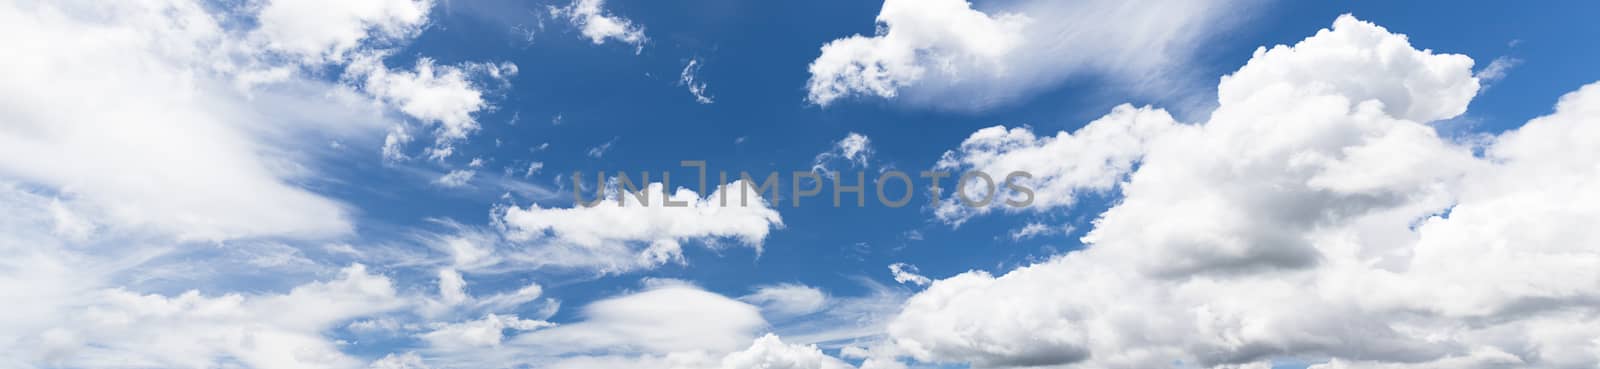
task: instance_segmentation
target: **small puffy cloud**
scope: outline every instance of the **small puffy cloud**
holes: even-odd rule
[[[434,180],[434,184],[442,187],[451,188],[457,188],[466,186],[476,173],[474,170],[453,170],[445,174]]]
[[[389,354],[369,364],[368,369],[431,369],[433,368],[425,364],[421,356],[415,353],[410,352],[398,355],[394,354]]]
[[[591,148],[587,151],[586,155],[592,158],[598,159],[603,158],[605,154],[609,151],[620,138],[621,137],[613,137],[613,138],[597,146]]]
[[[434,133],[435,144],[429,151],[430,159],[443,160],[453,153],[453,144],[466,138],[481,128],[474,115],[490,106],[484,97],[484,90],[508,84],[509,78],[518,74],[515,64],[465,63],[459,66],[437,65],[431,58],[419,58],[412,70],[393,70],[382,63],[382,52],[356,56],[345,72],[345,78],[353,81],[365,92],[396,107],[408,116],[435,128]],[[389,153],[411,139],[402,130],[387,137],[384,149],[386,158],[397,159],[405,156]]]
[[[523,178],[530,178],[534,175],[538,173],[545,167],[543,162],[536,161],[531,163],[530,163],[525,172]]]
[[[825,354],[815,346],[803,346],[786,344],[777,336],[769,334],[754,341],[748,349],[730,354],[723,358],[719,369],[739,369],[754,368],[777,369],[854,369],[849,364]]]
[[[888,266],[894,279],[897,283],[921,286],[929,284],[932,280],[920,274],[916,266],[904,263],[895,263]]]
[[[1075,229],[1072,225],[1056,226],[1052,226],[1041,223],[1029,223],[1024,226],[1013,230],[1009,233],[1009,237],[1015,241],[1019,241],[1032,238],[1060,234],[1069,234]]]
[[[870,138],[865,135],[854,132],[850,132],[843,138],[835,142],[829,150],[818,154],[814,159],[812,172],[831,172],[830,165],[837,161],[843,161],[854,167],[863,168],[867,166],[871,157],[874,153]]]
[[[551,16],[561,19],[565,19],[581,31],[582,35],[597,45],[605,43],[608,39],[632,45],[641,50],[648,39],[644,33],[644,28],[623,17],[614,15],[604,8],[604,0],[575,0],[566,7],[551,7],[549,11]]]
[[[772,228],[783,226],[780,215],[761,198],[762,194],[740,181],[734,181],[703,197],[686,187],[669,193],[661,183],[650,183],[639,192],[628,192],[609,185],[605,198],[584,200],[594,202],[592,207],[546,208],[536,205],[506,208],[498,215],[509,240],[533,246],[509,257],[517,262],[537,266],[584,269],[607,273],[625,272],[682,260],[681,242],[695,240],[712,242],[723,239],[731,239],[758,249]]]
[[[404,146],[414,140],[414,137],[410,135],[404,125],[395,125],[385,136],[383,145],[381,148],[381,153],[385,161],[390,162],[396,162],[408,160],[410,156],[406,154]]]
[[[810,64],[807,101],[824,106],[855,95],[901,100],[913,105],[947,109],[980,109],[1003,103],[1055,85],[1072,76],[1095,72],[1148,90],[1157,90],[1164,75],[1174,74],[1204,36],[1231,24],[1223,20],[1230,13],[1249,11],[1253,1],[1192,1],[1156,6],[1131,6],[1124,1],[1104,0],[1063,2],[1039,0],[994,3],[981,10],[966,0],[886,0],[876,19],[877,32],[870,36],[856,35],[834,40],[822,46],[820,55]]]
[[[972,9],[971,4],[963,0],[915,1],[892,0],[885,2],[877,20],[880,34],[870,37],[858,35],[832,41],[822,47],[822,54],[809,66],[810,74],[808,101],[824,106],[838,99],[856,94],[895,97],[901,88],[924,78],[933,63],[981,63],[1002,58],[1023,44],[1022,29],[1031,20],[1026,16],[1014,14],[994,16]]]
[[[829,302],[828,296],[818,288],[796,284],[780,284],[759,287],[754,293],[738,298],[743,301],[760,306],[763,312],[774,317],[784,318],[805,315],[822,310]]]

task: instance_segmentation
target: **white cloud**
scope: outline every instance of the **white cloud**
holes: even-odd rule
[[[501,345],[507,330],[523,332],[555,326],[547,321],[522,319],[514,315],[504,315],[490,314],[481,319],[459,323],[445,324],[435,328],[431,331],[420,336],[432,349],[455,350],[473,348],[496,347]]]
[[[561,347],[558,352],[579,353],[589,350],[619,347],[633,347],[649,353],[664,353],[701,350],[729,352],[741,348],[766,324],[756,307],[688,285],[670,283],[641,292],[596,302],[583,308],[584,321],[548,329],[537,335],[520,336],[516,339],[519,344],[547,347]]]
[[[375,47],[406,41],[419,31],[431,3],[400,0],[345,2],[330,6],[315,5],[316,13],[302,18],[308,2],[272,1],[237,9],[224,9],[198,0],[160,0],[112,3],[84,1],[0,5],[0,30],[18,37],[8,45],[17,55],[0,62],[0,95],[9,107],[0,121],[0,175],[57,190],[111,227],[168,234],[180,239],[222,240],[263,236],[317,238],[349,234],[352,227],[344,205],[302,188],[302,184],[318,181],[316,162],[331,149],[309,142],[360,142],[389,123],[386,105],[375,105],[357,91],[315,77],[317,69],[349,61],[346,55],[371,54]],[[399,130],[385,142],[385,155],[392,157],[409,137]],[[430,112],[414,100],[395,99],[401,110]],[[233,19],[254,17],[260,22],[238,22]]]
[[[343,60],[365,42],[389,42],[412,38],[421,32],[433,3],[429,0],[356,0],[331,3],[313,0],[273,0],[264,2],[257,19],[260,24],[253,34],[272,49],[304,58],[311,64]]]
[[[1221,106],[1204,125],[1179,126],[1143,145],[1143,159],[1121,186],[1122,199],[1100,216],[1085,240],[1089,248],[999,275],[973,271],[939,281],[909,300],[888,331],[904,354],[924,362],[968,362],[977,367],[1053,366],[1064,367],[1141,368],[1183,364],[1197,367],[1261,366],[1284,357],[1334,360],[1318,368],[1390,368],[1587,367],[1600,362],[1599,323],[1593,303],[1600,295],[1600,255],[1592,247],[1600,237],[1585,226],[1600,219],[1600,198],[1590,189],[1600,181],[1600,151],[1588,143],[1600,138],[1600,83],[1563,97],[1555,112],[1497,137],[1476,157],[1471,143],[1445,142],[1427,123],[1462,114],[1478,89],[1468,57],[1415,50],[1402,36],[1347,16],[1298,45],[1260,49],[1246,66],[1221,81]]]
[[[59,318],[73,317],[42,332],[32,332],[15,348],[32,353],[17,357],[75,367],[214,367],[234,362],[256,368],[325,368],[358,367],[361,361],[341,353],[335,343],[321,334],[346,319],[394,309],[401,306],[389,279],[368,273],[360,264],[344,269],[338,279],[299,286],[285,294],[247,295],[235,294],[207,297],[194,290],[174,296],[135,293],[120,289],[105,289],[85,296],[87,305],[63,306],[56,313]]]
[[[531,163],[525,171],[524,178],[529,178],[538,173],[543,169],[545,163],[536,161]]]
[[[390,162],[397,162],[407,160],[411,157],[406,154],[404,146],[414,140],[414,137],[409,134],[404,125],[394,125],[386,135],[381,150],[382,155],[385,161]]]
[[[1194,1],[1154,4],[1107,0],[1065,2],[1036,0],[992,3],[985,9],[976,9],[966,0],[886,0],[877,18],[878,32],[871,36],[857,35],[828,42],[809,68],[808,101],[825,106],[844,97],[863,96],[890,98],[921,106],[951,109],[980,109],[1003,103],[1055,85],[1072,76],[1097,72],[1134,86],[1135,91],[1159,90],[1168,75],[1175,74],[1204,36],[1229,26],[1228,17],[1249,12],[1252,1]]]
[[[828,296],[828,302],[821,310],[807,315],[800,319],[775,319],[772,333],[780,335],[787,342],[803,344],[814,344],[828,348],[840,348],[842,357],[853,357],[842,350],[848,347],[864,348],[872,352],[866,356],[874,358],[881,364],[892,361],[893,355],[897,353],[887,339],[887,326],[900,310],[909,293],[905,288],[884,285],[866,277],[856,277],[856,281],[869,292],[858,296]]]
[[[829,302],[828,296],[818,288],[796,284],[780,284],[759,287],[754,293],[738,298],[741,300],[761,307],[762,311],[770,317],[787,318],[801,316],[819,311],[826,307]]]
[[[831,172],[830,164],[838,159],[849,163],[852,167],[865,168],[874,152],[870,138],[862,134],[851,132],[843,138],[835,142],[829,150],[818,154],[814,159],[812,171],[827,173]]]
[[[1029,223],[1022,227],[1011,231],[1009,235],[1013,241],[1019,241],[1032,238],[1060,234],[1069,234],[1076,228],[1070,225],[1058,226],[1052,226],[1037,222],[1033,223]]]
[[[849,364],[825,354],[818,348],[812,345],[798,345],[785,343],[776,336],[769,334],[753,341],[749,348],[721,356],[715,354],[697,351],[672,353],[664,355],[604,356],[576,357],[556,362],[546,367],[558,369],[649,369],[662,368],[685,369],[746,369],[755,368],[778,369],[853,369]]]
[[[444,187],[451,188],[459,188],[467,185],[469,181],[473,178],[476,172],[472,170],[453,170],[434,180],[434,184]]]
[[[625,18],[613,15],[604,8],[604,0],[574,0],[572,4],[564,7],[551,7],[549,11],[552,17],[567,19],[574,27],[578,27],[583,35],[596,45],[603,44],[608,39],[636,46],[636,52],[641,51],[648,39],[644,33],[644,28]]]
[[[613,137],[613,138],[600,145],[591,148],[586,152],[587,156],[597,159],[602,158],[621,137]]]
[[[770,230],[783,224],[778,212],[770,207],[756,190],[736,180],[704,197],[687,188],[679,188],[669,195],[661,183],[650,183],[642,190],[649,198],[642,203],[635,193],[624,193],[613,187],[608,190],[605,199],[591,207],[543,208],[535,204],[526,208],[509,207],[500,214],[508,239],[530,245],[519,253],[508,256],[517,262],[532,266],[585,269],[606,273],[624,272],[657,266],[669,262],[682,262],[681,242],[693,240],[711,241],[731,239],[758,249]],[[684,206],[665,206],[668,199],[676,204],[681,202]],[[742,204],[741,194],[747,194],[749,203]]]
[[[7,44],[13,55],[0,62],[0,98],[7,103],[0,125],[0,175],[62,190],[75,200],[91,204],[115,226],[142,227],[190,239],[218,239],[265,235],[328,236],[350,231],[344,206],[291,184],[305,174],[290,164],[300,158],[282,151],[274,141],[303,131],[347,132],[351,129],[322,117],[308,117],[309,122],[279,110],[286,104],[317,114],[336,106],[341,96],[328,93],[311,98],[296,94],[295,88],[328,89],[312,82],[285,83],[257,91],[254,99],[230,87],[234,65],[212,66],[213,58],[228,56],[226,47],[208,48],[203,45],[238,45],[200,5],[182,1],[154,2],[0,4],[0,30],[16,38]]]
[[[919,270],[916,266],[904,263],[895,263],[888,266],[894,279],[897,283],[921,286],[931,283],[931,279],[919,274]]]
[[[429,150],[430,159],[442,160],[453,154],[453,144],[466,138],[481,128],[474,115],[490,106],[483,97],[485,89],[508,85],[509,78],[517,74],[517,67],[511,63],[467,63],[457,66],[439,66],[431,59],[425,57],[417,60],[413,70],[392,70],[382,63],[383,53],[356,55],[345,72],[345,78],[354,81],[366,92],[392,105],[405,114],[426,124],[435,126],[435,145]],[[393,133],[385,143],[385,154],[392,159],[405,157],[389,154],[391,146],[398,146],[410,140],[401,130],[399,137]]]
[[[1125,104],[1114,108],[1111,113],[1094,121],[1072,133],[1060,132],[1054,137],[1038,137],[1027,127],[1007,129],[1001,126],[989,127],[973,133],[956,150],[946,151],[935,169],[954,172],[983,172],[996,182],[994,200],[989,206],[977,207],[964,205],[955,193],[957,185],[946,186],[946,197],[935,209],[936,217],[948,224],[959,225],[973,216],[989,213],[995,209],[1044,211],[1072,205],[1080,192],[1095,193],[1109,191],[1129,173],[1156,139],[1180,126],[1166,111],[1147,107],[1138,108]],[[1025,201],[1028,195],[1009,190],[1005,179],[1014,172],[1026,172],[1031,178],[1015,177],[1012,183],[1032,191],[1032,204],[1022,208],[1006,205],[1004,201]],[[978,181],[966,189],[969,199],[983,199],[987,188]]]
[[[722,361],[720,369],[740,369],[753,368],[776,369],[851,369],[851,365],[822,353],[816,346],[799,346],[786,344],[777,336],[769,334],[758,339],[746,350],[729,354]]]
[[[438,297],[434,298],[429,296],[413,296],[413,306],[417,315],[424,318],[446,320],[466,316],[477,316],[501,314],[503,322],[494,324],[512,324],[518,321],[515,316],[506,313],[523,307],[539,299],[543,293],[543,287],[537,284],[527,284],[520,288],[490,295],[476,296],[468,292],[468,283],[461,272],[452,268],[443,268],[438,271],[437,276]],[[547,298],[532,306],[542,313],[531,317],[535,319],[548,319],[560,306],[559,301]],[[478,326],[491,323],[479,321]]]
[[[714,102],[712,98],[706,95],[707,85],[703,80],[698,80],[698,74],[702,65],[698,59],[690,59],[680,74],[679,85],[686,86],[699,104],[710,104]]]
[[[1491,85],[1502,79],[1509,73],[1511,69],[1522,63],[1522,60],[1514,57],[1503,56],[1494,59],[1486,66],[1477,72],[1475,76],[1483,86],[1485,90]]]
[[[676,281],[650,282],[645,290],[600,300],[583,308],[580,321],[553,327],[525,322],[527,330],[473,329],[472,334],[438,342],[421,351],[453,366],[476,367],[530,365],[535,367],[596,369],[617,368],[746,369],[750,368],[821,369],[849,369],[851,365],[825,354],[816,346],[787,344],[775,335],[759,333],[767,324],[756,307]],[[471,322],[477,328],[498,326],[492,319]],[[468,332],[465,325],[451,325],[452,329]],[[462,340],[479,345],[464,345]],[[499,336],[510,331],[510,337]]]
[[[306,252],[319,249],[289,242],[351,235],[350,209],[311,190],[328,180],[318,174],[320,161],[343,151],[324,143],[375,144],[386,127],[398,127],[385,144],[385,155],[394,157],[410,136],[390,118],[407,113],[445,117],[447,108],[424,108],[427,93],[392,82],[384,96],[323,79],[327,70],[346,66],[354,55],[380,55],[378,48],[402,45],[421,31],[432,2],[393,0],[337,3],[262,1],[239,4],[181,0],[110,2],[72,1],[0,3],[0,31],[19,38],[7,40],[12,55],[0,61],[0,191],[0,256],[0,295],[30,302],[0,314],[0,366],[339,368],[362,367],[362,360],[345,354],[329,332],[354,320],[407,307],[387,278],[356,264],[319,283],[306,280],[331,271]],[[448,72],[405,72],[389,74],[434,82],[447,81]],[[504,306],[537,289],[501,299],[478,299],[482,305]],[[496,80],[512,72],[502,64],[481,72]],[[249,275],[250,293],[228,292],[243,282],[231,277]],[[288,266],[296,269],[292,275],[272,274]],[[234,267],[267,271],[218,271]],[[362,257],[353,250],[338,257]]]
[[[52,199],[48,210],[53,219],[53,234],[66,240],[81,242],[90,238],[95,230],[96,226],[92,221],[71,210],[58,199]]]
[[[370,369],[431,369],[423,361],[420,355],[413,353],[406,353],[401,355],[389,354],[372,363],[367,367]]]

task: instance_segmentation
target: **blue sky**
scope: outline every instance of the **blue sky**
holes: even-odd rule
[[[0,8],[0,34],[11,34],[0,92],[0,206],[15,218],[0,223],[0,294],[27,305],[0,320],[0,368],[69,367],[675,368],[1254,367],[1585,367],[1600,362],[1594,299],[1600,289],[1596,201],[1600,61],[1598,4],[1575,1],[1533,6],[1470,2],[1293,2],[1213,0],[1182,4],[937,0],[746,2],[364,0],[347,2],[150,0],[124,3],[17,1]],[[575,207],[572,174],[593,187],[596,172],[671,172],[672,186],[698,188],[685,160],[705,160],[710,171],[780,173],[781,201],[750,207]],[[963,210],[917,184],[911,207],[889,208],[871,198],[879,172],[1030,170],[1040,203],[1022,210]],[[819,167],[867,174],[866,207],[829,207],[831,190],[792,207],[790,173]]]
[[[848,101],[824,109],[804,101],[806,69],[822,43],[853,34],[871,33],[879,4],[824,2],[781,4],[700,3],[664,4],[611,1],[606,7],[646,27],[653,40],[636,56],[631,45],[595,45],[554,21],[530,41],[490,19],[539,12],[548,4],[454,4],[432,29],[399,54],[423,54],[442,61],[508,60],[524,67],[496,110],[479,117],[485,129],[463,148],[455,166],[476,156],[491,159],[489,168],[510,167],[521,173],[529,160],[546,164],[533,183],[551,188],[555,175],[581,170],[591,181],[594,171],[674,171],[674,175],[693,178],[694,170],[678,166],[680,160],[707,160],[711,170],[781,172],[809,169],[815,156],[852,131],[872,137],[873,163],[915,172],[932,167],[939,156],[977,129],[994,125],[1029,125],[1040,131],[1073,130],[1124,102],[1162,106],[1196,94],[1215,96],[1207,85],[1242,64],[1257,46],[1293,43],[1324,27],[1339,14],[1350,13],[1406,34],[1420,47],[1472,56],[1483,63],[1502,56],[1523,60],[1506,80],[1473,101],[1474,132],[1497,132],[1548,112],[1554,98],[1600,76],[1582,61],[1600,59],[1593,48],[1574,47],[1566,41],[1599,31],[1577,19],[1582,11],[1454,6],[1448,23],[1408,15],[1431,6],[1375,3],[1334,4],[1263,4],[1247,14],[1249,21],[1207,42],[1192,65],[1196,86],[1174,98],[1130,97],[1113,82],[1072,80],[1005,107],[979,112],[941,112],[910,108],[879,100]],[[1000,273],[1033,260],[1081,246],[1075,237],[1051,237],[1014,241],[1006,234],[1033,220],[1086,228],[1103,203],[1065,211],[984,218],[955,229],[932,220],[925,208],[888,209],[871,201],[865,209],[783,208],[785,228],[765,240],[763,256],[742,247],[719,251],[690,248],[687,266],[667,265],[647,275],[691,280],[716,292],[737,296],[766,283],[803,283],[844,295],[866,292],[858,277],[893,284],[884,265],[909,261],[931,276],[951,275],[973,269]],[[414,179],[394,179],[395,186],[374,186],[364,180],[349,183],[355,192],[405,192],[404,201],[383,197],[360,203],[375,219],[401,227],[428,226],[418,218],[435,217],[482,223],[502,191],[487,188],[473,196],[439,189]],[[639,274],[572,282],[571,293],[595,299],[635,287]],[[698,75],[716,102],[702,105],[677,81],[679,73],[691,58],[704,65]],[[587,156],[589,149],[616,140],[602,159]],[[548,205],[567,206],[571,193],[562,190]],[[527,28],[538,21],[519,17],[500,21]],[[923,234],[923,241],[906,239],[911,230]],[[549,150],[529,152],[547,141]]]

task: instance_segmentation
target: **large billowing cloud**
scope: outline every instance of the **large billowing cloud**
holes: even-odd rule
[[[441,115],[467,121],[487,104],[436,104],[421,110],[404,107],[425,99],[396,97],[464,96],[492,86],[452,82],[507,77],[509,64],[458,67],[463,73],[395,71],[385,78],[394,89],[363,89],[334,79],[326,72],[410,40],[424,29],[431,1],[379,0],[339,2],[253,1],[246,5],[184,0],[98,1],[23,1],[0,3],[0,32],[7,34],[7,57],[0,59],[0,213],[0,256],[0,294],[20,303],[0,316],[0,366],[344,368],[364,366],[363,360],[346,355],[327,331],[359,317],[391,311],[408,304],[387,279],[359,265],[342,268],[309,260],[292,247],[262,240],[325,240],[348,236],[354,227],[348,206],[307,189],[323,183],[318,162],[339,152],[329,142],[371,143],[366,150],[375,156],[384,127]],[[190,265],[177,258],[231,253],[253,254],[262,270],[284,265],[306,266],[292,274],[275,275],[249,292],[229,293],[227,280],[207,274],[236,260],[212,257]]]
[[[1057,174],[1041,186],[1059,197],[1118,185],[1123,198],[1100,216],[1084,240],[1089,248],[1001,275],[972,272],[937,281],[910,300],[888,330],[904,354],[924,362],[967,362],[979,367],[1068,367],[1127,368],[1261,365],[1287,357],[1326,362],[1325,368],[1390,368],[1591,367],[1600,362],[1600,308],[1600,235],[1588,226],[1600,220],[1600,148],[1600,83],[1564,96],[1553,112],[1479,146],[1442,139],[1428,123],[1461,115],[1479,88],[1470,58],[1415,49],[1404,36],[1345,15],[1330,28],[1293,46],[1260,49],[1247,65],[1223,79],[1218,89],[1221,105],[1206,122],[1141,131],[1137,120],[1116,117],[1157,112],[1122,107],[1074,135],[1039,141],[1025,130],[986,129],[968,141],[1004,144],[966,145],[954,153],[957,167],[1020,166],[1042,153],[1078,153],[1036,170]],[[1072,140],[1107,130],[1155,133],[1108,141],[1109,150],[1084,151]],[[1044,206],[1070,206],[1071,200],[1058,198]]]
[[[1216,0],[1164,2],[1100,0],[1070,1],[1009,0],[983,3],[981,10],[965,0],[886,0],[877,18],[878,32],[871,36],[854,35],[827,43],[809,67],[808,101],[825,106],[840,99],[858,96],[892,98],[921,106],[963,109],[982,109],[1006,102],[1052,86],[1072,76],[1093,74],[1108,77],[1140,90],[1172,87],[1166,81],[1208,34],[1227,28],[1229,17],[1249,12],[1254,2]]]
[[[6,45],[11,55],[0,62],[0,175],[55,190],[67,198],[91,205],[98,220],[132,231],[170,234],[182,239],[220,240],[267,236],[314,238],[346,234],[352,228],[344,205],[301,188],[301,183],[316,181],[314,159],[332,140],[369,141],[386,125],[405,125],[388,118],[396,110],[424,122],[440,122],[442,141],[461,139],[475,127],[471,116],[486,107],[471,76],[499,79],[515,71],[514,65],[470,64],[466,69],[421,63],[417,72],[391,71],[369,58],[350,73],[369,82],[357,90],[315,77],[321,68],[348,63],[355,54],[365,55],[419,33],[432,3],[406,0],[365,0],[326,6],[304,1],[272,1],[224,12],[198,0],[121,1],[12,2],[0,6],[0,31],[16,36]],[[237,19],[256,19],[255,28]],[[371,104],[377,97],[393,106]]]

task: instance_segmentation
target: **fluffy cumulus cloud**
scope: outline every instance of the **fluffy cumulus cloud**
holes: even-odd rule
[[[644,32],[644,28],[623,17],[617,16],[604,8],[604,0],[575,0],[570,4],[563,7],[550,7],[549,12],[552,17],[566,20],[573,26],[579,29],[583,37],[587,38],[596,45],[604,44],[608,40],[616,41],[635,46],[637,52],[642,50],[644,45],[648,40]]]
[[[1221,105],[1208,121],[1194,125],[1162,123],[1161,132],[1108,142],[1138,164],[1130,169],[1121,161],[1101,160],[1098,174],[1054,178],[1066,189],[1120,189],[1122,199],[1098,218],[1084,240],[1088,248],[1000,275],[973,271],[938,281],[911,298],[887,330],[903,354],[924,362],[965,362],[977,367],[1082,367],[1111,368],[1266,366],[1275,359],[1293,357],[1320,363],[1317,368],[1588,368],[1600,362],[1600,312],[1593,303],[1600,295],[1598,233],[1586,231],[1600,216],[1600,199],[1592,189],[1600,179],[1600,152],[1590,143],[1600,138],[1600,83],[1563,96],[1553,112],[1480,145],[1443,140],[1428,123],[1461,115],[1479,88],[1469,57],[1418,50],[1404,36],[1345,15],[1328,28],[1294,45],[1260,49],[1244,67],[1223,79],[1218,89]],[[1061,146],[1065,136],[1043,143],[1021,134],[1014,145],[974,150],[998,158]],[[1046,172],[1071,173],[1085,164],[1065,159]],[[1108,116],[1164,113],[1122,106]],[[1003,137],[1004,129],[988,129],[974,138]]]
[[[398,41],[413,37],[421,31],[433,2],[429,0],[358,0],[333,3],[311,0],[277,0],[266,2],[258,14],[259,28],[253,31],[254,36],[261,38],[271,49],[317,62],[344,59],[368,41]]]
[[[545,208],[535,205],[505,208],[497,215],[508,239],[529,246],[508,257],[518,262],[538,267],[590,270],[605,273],[624,272],[657,266],[671,262],[683,262],[681,243],[692,240],[715,245],[721,240],[730,240],[759,249],[769,232],[783,224],[779,213],[770,207],[759,191],[741,181],[734,181],[703,197],[691,189],[679,188],[669,193],[662,183],[652,183],[633,191],[614,183],[608,187],[604,197],[583,199],[591,205],[578,204],[571,208]]]
[[[413,70],[392,70],[382,63],[383,53],[356,56],[345,70],[346,78],[352,80],[365,92],[392,105],[401,112],[427,125],[434,126],[435,145],[427,150],[430,159],[441,160],[450,156],[454,151],[454,143],[463,140],[480,128],[474,116],[489,107],[484,95],[485,91],[510,84],[509,79],[519,71],[513,63],[467,63],[457,66],[439,66],[430,58],[418,58]],[[404,144],[412,138],[402,133],[389,135],[385,150]],[[404,153],[385,153],[392,158],[405,158]]]
[[[856,35],[831,41],[821,48],[821,53],[809,66],[808,101],[824,106],[854,96],[892,98],[916,105],[963,109],[981,109],[1003,103],[1056,84],[1072,76],[1092,72],[1152,90],[1162,86],[1162,80],[1184,62],[1202,37],[1228,25],[1222,12],[1247,13],[1253,2],[1216,0],[1159,3],[1104,0],[1070,2],[1023,0],[984,3],[982,10],[965,0],[886,0],[877,18],[877,32],[870,36]]]
[[[778,337],[770,334],[757,340],[746,350],[730,354],[724,358],[718,368],[727,369],[759,368],[776,369],[852,369],[850,365],[832,357],[826,355],[814,346],[800,346],[784,344]]]

